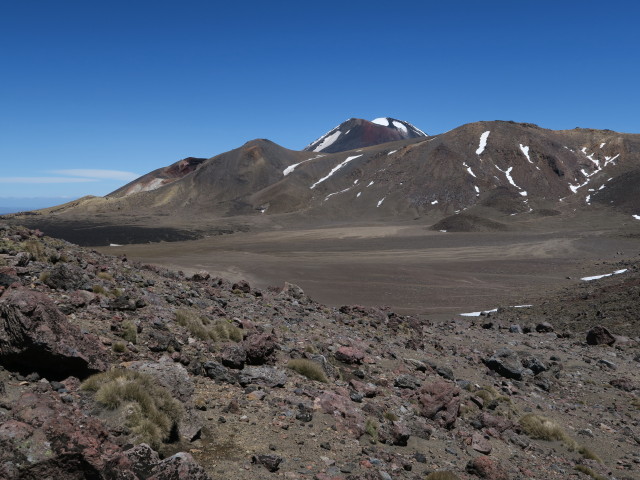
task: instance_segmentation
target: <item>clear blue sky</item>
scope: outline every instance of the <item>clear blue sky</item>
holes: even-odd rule
[[[20,197],[63,198],[89,194],[104,195],[125,183],[132,174],[143,174],[188,156],[211,156],[239,146],[252,138],[267,138],[289,148],[299,149],[349,117],[373,118],[386,115],[406,120],[433,135],[469,122],[499,119],[532,122],[551,129],[587,127],[640,133],[640,3],[633,1],[526,1],[324,1],[320,2],[111,0],[0,0],[0,208]]]

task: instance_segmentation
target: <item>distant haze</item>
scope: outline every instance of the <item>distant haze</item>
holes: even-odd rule
[[[14,213],[50,207],[68,202],[76,198],[44,197],[28,198],[0,197],[0,214],[5,214]]]

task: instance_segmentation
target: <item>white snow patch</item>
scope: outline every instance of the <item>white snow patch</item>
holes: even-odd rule
[[[598,190],[601,190],[605,188],[605,185],[604,184],[600,186]]]
[[[511,307],[513,308],[529,308],[533,306],[532,304],[526,304],[524,305],[515,305]]]
[[[518,193],[522,196],[527,196],[527,191],[521,191]]]
[[[318,152],[323,150],[327,148],[335,142],[341,134],[342,132],[338,130],[332,134],[326,136],[319,145],[314,148],[313,152]]]
[[[617,270],[612,273],[600,275],[586,277],[582,277],[581,280],[586,281],[590,281],[599,279],[615,275],[621,274],[627,272],[627,269],[619,269],[621,270]]]
[[[474,312],[464,313],[459,314],[460,316],[473,317],[482,316],[480,315],[494,312],[498,312],[496,311],[499,309],[495,308],[494,309],[483,311]]]
[[[286,176],[293,172],[298,166],[304,163],[320,158],[321,158],[325,155],[318,155],[316,156],[308,159],[298,163],[289,166],[283,170],[283,175]]]
[[[513,169],[513,166],[509,167],[506,171],[501,169],[496,164],[496,168],[502,172],[503,173],[504,173],[507,179],[511,185],[519,189],[521,189],[514,181],[510,174],[510,173]],[[525,194],[526,196],[526,191]]]
[[[484,150],[487,144],[487,140],[490,133],[490,131],[485,131],[485,132],[481,134],[479,146],[477,150],[476,149],[476,154],[480,155]]]
[[[600,144],[600,148],[602,149],[606,144],[606,142],[604,142]]]
[[[446,233],[448,231],[446,230],[438,230],[442,233]]]
[[[471,167],[468,166],[466,162],[463,162],[463,166],[466,168],[467,172],[475,178],[477,178],[473,171],[472,171]]]
[[[357,198],[360,197],[362,192],[358,192],[356,196]]]
[[[438,204],[438,200],[435,200],[431,202],[431,205],[435,205]]]
[[[377,202],[377,208],[381,206],[384,201],[386,197],[383,197],[382,199]]]
[[[367,188],[374,184],[374,181],[370,181],[370,182],[367,186]]]
[[[639,220],[640,220],[640,215],[632,215],[634,219]]]
[[[589,177],[590,176],[589,173],[588,173],[583,169],[580,170],[580,171],[585,177]]]
[[[392,121],[393,125],[398,129],[403,131],[408,134],[408,130],[405,125],[397,121]]]
[[[329,194],[325,197],[324,201],[326,201],[331,197],[335,195],[336,195],[347,192],[348,191],[352,188],[350,187],[347,188],[338,192],[336,192]]]
[[[591,195],[587,195],[585,199],[585,202],[590,205],[590,201]]]
[[[611,157],[605,156],[605,165],[606,167],[609,163],[613,163],[615,166],[615,160],[621,155],[619,154],[618,154],[613,157]]]
[[[392,154],[397,152],[397,150],[393,150],[387,153],[388,156],[392,155]]]
[[[356,156],[351,156],[335,167],[324,177],[319,180],[310,187],[310,190],[314,188],[319,184],[323,182],[329,178],[336,172],[346,165],[348,163],[353,160],[362,156],[363,155],[358,155]]]
[[[387,118],[383,117],[379,118],[372,120],[372,124],[373,123],[385,126],[389,126],[389,122]]]
[[[474,188],[476,192],[477,193],[479,194],[480,192],[479,187],[475,185],[474,184]]]
[[[357,180],[354,180],[353,184],[356,185],[358,183],[359,179],[355,179]]]
[[[108,246],[113,247],[119,247],[123,246],[120,244],[112,243]]]
[[[533,163],[530,158],[529,153],[529,146],[524,146],[521,144],[519,144],[521,150],[526,157],[529,163],[533,164]]]

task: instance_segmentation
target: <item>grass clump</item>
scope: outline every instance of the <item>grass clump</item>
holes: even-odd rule
[[[600,457],[588,448],[580,445],[561,428],[557,423],[552,420],[542,416],[534,414],[527,414],[520,419],[519,423],[525,433],[531,438],[549,441],[560,441],[566,445],[570,451],[576,451],[585,458],[595,460],[602,463]]]
[[[181,403],[172,397],[168,390],[158,385],[153,377],[135,371],[122,369],[117,369],[91,376],[83,383],[81,388],[86,391],[94,392],[96,402],[108,410],[115,412],[119,422],[129,428],[137,441],[147,443],[155,449],[159,448],[163,442],[169,439],[173,431],[177,429],[183,410]]]
[[[386,411],[383,413],[383,417],[387,420],[391,422],[394,422],[399,420],[399,417],[394,413],[390,411]]]
[[[41,261],[47,258],[43,244],[39,241],[35,239],[29,239],[24,242],[22,246],[23,250],[29,254],[31,260],[36,261]]]
[[[243,337],[243,331],[238,327],[225,320],[221,320],[212,325],[209,319],[198,315],[191,311],[184,309],[175,311],[176,322],[187,329],[194,337],[203,340],[211,340],[217,342],[230,340],[236,342],[242,341]]]
[[[126,344],[123,342],[114,342],[112,346],[112,350],[117,353],[121,353],[125,352],[126,348]]]
[[[108,272],[107,272],[102,271],[97,274],[97,277],[104,280],[111,281],[113,280],[113,276]]]
[[[129,321],[124,321],[122,324],[122,333],[121,335],[124,340],[133,344],[136,344],[137,340],[137,327],[133,322]]]
[[[93,293],[104,295],[107,295],[108,292],[107,291],[102,285],[96,284],[97,285],[93,285],[92,289]]]
[[[290,360],[287,365],[288,368],[310,379],[324,383],[328,383],[328,379],[321,365],[313,361],[306,359],[301,358]]]
[[[377,443],[379,438],[378,435],[378,428],[379,426],[377,422],[373,419],[367,419],[365,425],[365,433],[369,435],[370,437],[371,443]]]
[[[425,479],[426,480],[460,480],[458,476],[453,473],[449,471],[436,471],[438,472],[433,472],[428,475]]]
[[[597,473],[590,468],[584,465],[577,465],[573,468],[576,470],[588,475],[596,480],[607,480],[607,478]]]

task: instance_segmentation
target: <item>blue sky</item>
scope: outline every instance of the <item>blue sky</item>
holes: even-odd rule
[[[267,138],[288,148],[299,149],[349,117],[372,118],[387,116],[404,119],[433,135],[472,121],[501,119],[530,122],[554,129],[585,127],[640,133],[640,30],[637,25],[640,3],[629,1],[426,1],[220,2],[187,0],[173,1],[0,0],[0,207],[20,203],[57,203],[87,194],[104,195],[137,176],[189,156],[208,157],[235,148],[254,138]]]

